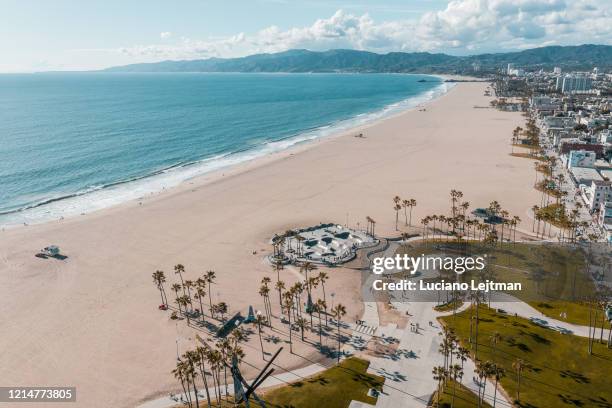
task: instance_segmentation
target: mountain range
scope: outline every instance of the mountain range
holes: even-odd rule
[[[103,71],[110,72],[304,72],[411,73],[481,74],[485,75],[497,72],[509,63],[529,69],[551,69],[557,66],[565,70],[587,70],[596,66],[604,70],[612,70],[612,45],[588,45],[574,46],[550,46],[525,50],[517,52],[494,53],[466,56],[454,56],[441,53],[415,52],[411,53],[395,52],[380,54],[366,51],[339,49],[319,52],[302,49],[296,49],[278,53],[267,54],[258,54],[237,58],[213,58],[197,60],[164,61],[160,62],[134,64],[109,68]]]

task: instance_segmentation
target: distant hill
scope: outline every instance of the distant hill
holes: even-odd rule
[[[413,53],[393,52],[385,54],[378,54],[372,52],[342,49],[319,52],[304,50],[293,50],[271,54],[258,54],[245,57],[224,59],[214,58],[199,60],[167,61],[137,64],[108,68],[105,72],[354,72],[445,73],[453,74],[473,73],[473,63],[480,64],[480,72],[485,74],[495,72],[509,63],[513,63],[520,67],[552,69],[556,65],[568,70],[590,69],[596,66],[602,69],[612,69],[612,46],[602,45],[581,45],[579,46],[551,46],[526,50],[518,52],[487,54],[460,57],[438,53],[434,54],[425,52]]]

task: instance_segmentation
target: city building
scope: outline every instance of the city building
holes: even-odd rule
[[[593,180],[590,186],[581,186],[581,191],[583,199],[588,209],[592,212],[595,210],[600,209],[601,204],[607,202],[612,202],[612,181],[597,180]],[[583,170],[596,170],[590,169],[580,169]]]
[[[594,168],[595,163],[596,159],[596,153],[591,151],[581,150],[571,150],[568,155],[567,166],[569,170],[575,167]]]
[[[565,76],[557,78],[556,89],[561,92],[565,94],[579,93],[591,90],[592,84],[592,80],[589,76],[582,74],[566,74]]]

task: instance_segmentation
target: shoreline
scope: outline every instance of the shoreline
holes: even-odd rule
[[[146,174],[112,182],[98,188],[91,187],[59,197],[49,197],[39,203],[28,204],[25,208],[0,212],[0,231],[64,221],[131,204],[147,201],[158,196],[170,193],[181,188],[186,184],[200,184],[201,180],[214,176],[219,177],[237,167],[266,160],[271,157],[283,158],[283,154],[296,153],[316,143],[362,131],[382,121],[396,117],[419,107],[426,106],[451,91],[457,84],[445,81],[457,77],[433,74],[400,74],[404,75],[424,75],[441,79],[440,84],[424,92],[386,105],[380,108],[351,116],[333,123],[320,125],[315,128],[276,140],[266,142],[256,147],[221,154],[156,170]],[[89,203],[83,206],[73,205],[80,209],[63,214],[60,209],[53,210],[48,206],[62,202],[64,209],[71,208],[71,200],[90,197]],[[112,194],[115,187],[143,189],[141,195],[131,195],[115,201]],[[54,211],[54,215],[40,215],[28,220],[28,215],[36,209]],[[290,143],[288,147],[265,151],[270,145]],[[2,218],[20,217],[16,220],[2,224]],[[96,197],[98,202],[113,201],[95,207]],[[161,184],[159,178],[167,176],[167,181]],[[358,121],[359,117],[365,117],[363,124]],[[218,163],[225,160],[229,163]],[[422,97],[428,98],[421,102]],[[102,196],[92,197],[97,194]]]
[[[8,230],[0,234],[0,275],[1,313],[9,317],[0,347],[12,351],[0,357],[0,374],[9,386],[56,383],[77,385],[79,392],[77,406],[100,407],[110,406],[129,407],[180,387],[170,373],[176,360],[177,345],[181,352],[194,344],[193,331],[168,319],[168,314],[158,311],[159,294],[150,277],[155,270],[165,270],[169,285],[177,281],[173,268],[178,262],[186,266],[185,279],[195,280],[207,269],[215,270],[218,278],[212,289],[212,302],[227,301],[232,313],[263,307],[258,285],[264,276],[276,281],[276,274],[263,259],[271,251],[269,240],[274,233],[329,220],[355,227],[369,215],[377,221],[377,235],[395,236],[392,196],[417,199],[412,224],[425,215],[449,212],[448,192],[453,188],[462,190],[474,209],[497,199],[529,229],[531,222],[525,215],[533,202],[538,202],[540,193],[532,189],[533,173],[531,162],[509,155],[511,130],[524,121],[520,114],[473,108],[492,99],[483,95],[485,83],[462,83],[428,105],[425,111],[413,109],[368,126],[363,138],[356,138],[347,133],[308,144],[258,161],[217,173],[146,200],[56,222]],[[361,317],[360,281],[353,270],[340,267],[327,270],[331,279],[325,284],[329,302],[344,303],[348,312],[345,320],[351,322]],[[294,344],[296,354],[282,353],[277,364],[287,371],[317,357],[308,346]],[[58,244],[68,257],[65,261],[35,258],[35,251],[49,244]],[[244,345],[248,360],[257,366],[260,355],[257,335]],[[302,278],[298,268],[288,267],[280,274],[287,287]],[[278,298],[271,296],[272,313],[279,315]],[[270,352],[276,343],[265,343],[264,347]]]

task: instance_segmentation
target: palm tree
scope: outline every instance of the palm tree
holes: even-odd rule
[[[301,264],[300,268],[300,272],[303,272],[305,276],[305,280],[307,283],[307,291],[310,295],[310,290],[308,273],[312,271],[317,269],[317,266],[311,262],[307,261]]]
[[[206,357],[206,348],[199,346],[195,348],[195,352],[198,356],[197,363],[198,361],[201,377],[202,377],[206,394],[208,408],[211,408],[211,402],[205,367]]]
[[[204,279],[206,282],[208,287],[209,303],[211,317],[215,318],[213,311],[213,307],[211,293],[211,288],[216,278],[216,274],[213,270],[209,270],[205,272]]]
[[[199,398],[196,385],[197,370],[194,368],[197,363],[197,354],[191,351],[187,351],[183,356],[188,365],[188,369],[187,373],[191,380],[195,397],[195,407],[198,408],[200,407],[199,402]]]
[[[301,340],[304,341],[304,330],[307,324],[307,322],[303,317],[302,319],[301,317],[297,319],[296,324],[299,327],[301,331]]]
[[[177,301],[178,304],[178,299],[179,297],[178,292],[181,288],[181,285],[177,283],[176,283],[172,285],[171,288],[175,293],[175,298]],[[181,312],[180,308],[180,304],[179,307],[179,312]]]
[[[337,324],[338,353],[337,358],[338,364],[340,361],[340,355],[341,351],[340,346],[341,341],[340,332],[340,328],[341,318],[346,315],[346,310],[345,306],[339,303],[332,309],[332,314],[336,320]]]
[[[191,291],[191,287],[195,286],[194,285],[193,281],[189,280],[186,280],[184,284],[184,286],[187,290],[187,294],[189,298],[190,302],[189,302],[191,305],[191,298],[192,300]]]
[[[478,376],[480,380],[479,382],[478,407],[480,408],[484,400],[486,389],[486,384],[487,378],[491,371],[491,363],[488,361],[483,362],[478,360],[476,362],[476,367],[475,371]]]
[[[493,346],[493,363],[495,363],[495,357],[497,345],[502,339],[502,337],[500,333],[498,332],[494,332],[493,335],[491,335],[490,339]]]
[[[401,209],[402,208],[400,204],[395,204],[393,208],[394,209],[396,213],[395,224],[395,230],[398,231],[399,212]]]
[[[285,292],[285,298],[283,304],[283,306],[287,312],[288,320],[289,331],[289,335],[290,353],[293,353],[292,348],[292,332],[291,319],[291,315],[293,304],[293,295],[289,292]]]
[[[256,316],[256,320],[255,323],[257,324],[260,343],[262,355],[262,359],[265,360],[265,355],[263,347],[262,337],[262,333],[261,324],[265,324],[265,320],[266,320],[261,313],[262,312],[258,312]]]
[[[185,270],[184,266],[181,264],[177,264],[174,268],[175,274],[178,274],[180,278],[182,287],[183,287],[183,295],[185,295],[184,287],[184,283],[182,274]]]
[[[183,306],[184,313],[187,319],[187,323],[189,326],[190,322],[190,317],[188,311],[188,307],[191,303],[191,301],[189,297],[185,295],[181,296],[179,296],[176,300],[179,307],[179,311],[181,310],[181,306]]]
[[[521,384],[522,374],[524,370],[529,368],[531,366],[523,360],[521,359],[516,359],[512,364],[512,368],[515,370],[517,378],[517,397],[516,401],[519,405],[520,403],[520,390]]]
[[[327,317],[327,305],[326,300],[325,283],[329,278],[328,274],[326,272],[320,271],[317,278],[320,283],[321,283],[323,294],[323,304],[325,312],[325,320],[326,328],[328,324]]]
[[[316,303],[315,304],[315,312],[318,313],[319,323],[319,330],[320,344],[322,347],[322,326],[321,313],[325,311],[327,308],[326,302],[325,301],[321,299],[317,299]]]
[[[497,389],[498,383],[501,378],[505,376],[505,372],[504,368],[500,367],[495,364],[493,366],[493,373],[495,381],[495,388],[494,393],[493,408],[495,408],[496,404],[496,399]]]
[[[161,299],[163,305],[168,306],[167,298],[165,293],[164,284],[166,282],[166,278],[164,272],[160,270],[157,270],[152,274],[153,280],[157,287],[160,292]]]
[[[279,304],[282,310],[282,292],[285,288],[285,284],[284,282],[279,280],[279,281],[276,282],[275,287],[279,294]]]
[[[269,319],[271,318],[271,311],[269,306],[269,302],[268,298],[270,289],[269,288],[266,284],[264,284],[260,287],[259,292],[259,294],[263,297],[264,301],[264,305],[266,314],[266,318]]]
[[[408,222],[407,207],[411,206],[410,205],[410,201],[405,199],[401,202],[402,207],[404,210],[405,222],[405,226],[408,226]]]
[[[461,368],[463,371],[463,366],[465,361],[467,361],[467,359],[469,356],[469,351],[467,348],[460,346],[457,349],[456,356],[461,362]]]
[[[172,374],[173,374],[175,378],[179,380],[182,386],[184,394],[190,407],[192,407],[190,392],[188,392],[189,385],[188,380],[186,373],[187,368],[187,364],[183,361],[179,359],[177,363],[176,368],[172,370]]]
[[[198,300],[200,307],[200,312],[202,320],[202,322],[204,322],[204,318],[203,307],[202,299],[206,296],[206,292],[205,287],[200,284],[196,283],[196,292],[194,296],[195,299]]]
[[[412,213],[413,207],[415,207],[417,205],[417,201],[414,199],[410,199],[409,205],[410,207],[409,221],[408,225],[411,226]]]
[[[446,373],[444,367],[440,366],[437,366],[432,369],[433,379],[437,381],[436,407],[437,406],[439,406],[439,403],[441,391],[441,386],[442,380],[446,377]]]
[[[451,402],[451,408],[455,407],[454,406],[455,395],[456,383],[457,378],[462,379],[463,375],[463,368],[457,364],[455,364],[450,367],[450,372],[452,376],[453,380],[453,390]]]

